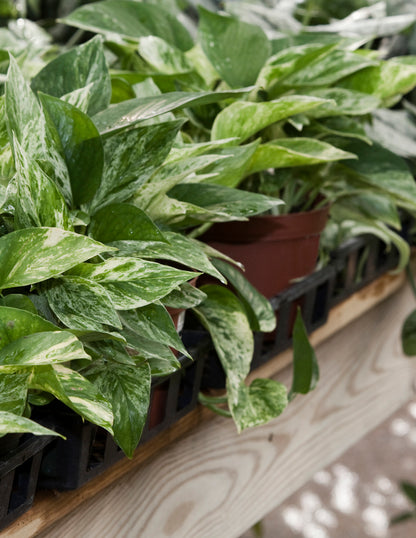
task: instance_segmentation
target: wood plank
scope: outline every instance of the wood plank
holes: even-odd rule
[[[400,355],[397,342],[398,319],[393,331],[389,318],[393,308],[401,312],[408,299],[408,291],[405,287],[401,293],[365,317],[365,324],[358,322],[338,335],[341,339],[330,339],[318,348],[323,376],[318,389],[312,395],[296,400],[284,414],[271,424],[237,436],[232,423],[218,417],[196,428],[195,433],[173,444],[156,459],[153,455],[210,415],[206,410],[199,409],[137,451],[133,462],[123,461],[76,492],[49,494],[37,499],[34,508],[4,532],[4,536],[22,537],[37,536],[56,520],[59,525],[41,536],[138,536],[142,537],[169,536],[237,536],[305,481],[311,474],[383,419],[407,398],[410,391],[406,377],[414,365]],[[386,276],[333,310],[328,324],[313,335],[315,343],[323,340],[402,285],[403,277]],[[270,490],[275,488],[276,476],[282,485],[280,500],[270,502]],[[368,336],[377,331],[379,322],[384,341],[382,349]],[[268,366],[269,373],[278,371],[283,364],[280,356]],[[372,398],[381,404],[374,406],[366,405]],[[363,360],[357,361],[362,348],[366,351]],[[378,382],[386,394],[378,395]],[[287,381],[290,373],[285,371],[282,378]],[[319,439],[323,431],[327,433],[323,442]],[[296,478],[288,478],[290,468]],[[393,391],[394,382],[401,389]],[[359,413],[361,408],[366,409],[361,418]],[[304,457],[303,467],[297,460]],[[63,517],[75,509],[74,515]],[[264,484],[264,492],[257,482]]]

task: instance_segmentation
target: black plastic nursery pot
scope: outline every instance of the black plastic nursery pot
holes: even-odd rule
[[[57,401],[47,410],[43,410],[43,422],[53,424],[56,429],[65,436],[66,440],[58,439],[45,451],[39,479],[39,487],[45,489],[69,490],[78,488],[101,473],[124,457],[124,454],[107,431],[88,422],[83,422],[80,417]],[[166,377],[154,379],[152,383],[149,412],[139,446],[172,425],[196,407],[202,374],[204,358],[203,348],[193,337],[189,338],[184,332],[183,339],[194,360],[180,355],[181,369]]]
[[[42,436],[9,434],[0,439],[0,531],[6,527],[28,510],[32,506],[37,485],[42,456],[45,449],[53,440],[54,436]]]

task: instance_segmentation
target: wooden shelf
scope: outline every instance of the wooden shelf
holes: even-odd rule
[[[210,538],[237,537],[307,481],[313,473],[334,459],[366,433],[386,418],[411,397],[416,363],[402,354],[399,339],[402,320],[414,307],[413,297],[405,282],[404,275],[385,275],[332,310],[327,324],[312,334],[321,368],[321,379],[316,390],[307,396],[296,398],[282,415],[267,425],[238,434],[229,420],[213,415],[205,409],[199,408],[170,429],[137,450],[133,460],[123,460],[79,490],[64,493],[43,492],[37,496],[33,508],[2,533],[4,537],[25,538],[36,536],[44,538],[88,536],[158,538],[169,537]],[[274,358],[251,376],[273,377],[290,384],[290,350]]]

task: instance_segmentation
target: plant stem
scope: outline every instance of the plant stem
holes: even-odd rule
[[[212,403],[211,402],[211,398],[214,400],[217,398],[213,397],[209,397],[206,396],[201,393],[199,393],[198,397],[198,401],[210,410],[219,415],[228,418],[232,418],[232,415],[230,411],[217,406]],[[219,400],[224,399],[224,397],[220,397]]]
[[[416,284],[412,272],[409,262],[406,267],[406,275],[407,277],[414,296],[415,296],[416,299]]]
[[[205,404],[226,404],[228,400],[226,396],[209,396],[202,393],[199,393],[199,398],[200,403]]]

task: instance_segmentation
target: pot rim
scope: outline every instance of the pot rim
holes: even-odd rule
[[[313,236],[320,235],[325,227],[329,216],[330,204],[328,203],[321,207],[312,209],[308,211],[278,215],[260,215],[254,216],[246,221],[234,221],[214,224],[201,239],[210,243],[248,243],[268,241],[282,241]]]

